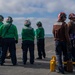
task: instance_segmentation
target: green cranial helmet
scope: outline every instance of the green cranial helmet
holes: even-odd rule
[[[24,25],[28,27],[32,24],[31,23],[29,19],[27,21],[26,19]]]
[[[0,16],[0,20],[3,21],[4,19],[4,18],[1,14]]]
[[[13,21],[12,17],[8,16],[8,18],[6,20],[7,23],[12,23]]]
[[[42,26],[42,23],[40,21],[35,24],[38,26]]]

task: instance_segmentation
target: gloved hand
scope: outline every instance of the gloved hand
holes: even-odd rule
[[[18,40],[15,40],[16,45],[18,42]]]

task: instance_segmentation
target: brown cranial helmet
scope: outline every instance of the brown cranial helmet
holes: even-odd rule
[[[61,20],[66,19],[66,14],[64,12],[60,12],[58,15],[58,20]]]
[[[70,13],[68,18],[71,19],[75,19],[75,14],[74,13]]]

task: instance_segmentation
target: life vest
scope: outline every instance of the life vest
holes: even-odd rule
[[[64,22],[56,22],[53,26],[53,32],[55,40],[64,41],[66,41],[65,32],[66,29],[65,29],[67,26],[68,25]],[[67,35],[66,34],[66,36],[67,36]]]

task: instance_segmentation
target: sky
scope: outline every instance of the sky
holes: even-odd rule
[[[36,23],[39,21],[41,21],[45,30],[45,34],[52,34],[52,30],[53,24],[57,21],[57,17],[60,12],[65,12],[67,14],[67,18],[66,22],[70,21],[68,20],[68,16],[70,13],[74,13],[75,11],[75,0],[0,0],[0,14],[4,16],[5,20],[4,18],[5,21],[7,17],[10,16],[13,18],[13,25],[14,23],[17,27],[19,35],[20,34],[21,34],[22,29],[24,26],[24,22],[26,19],[30,19],[31,23],[31,25],[34,29],[35,30],[37,28]]]

